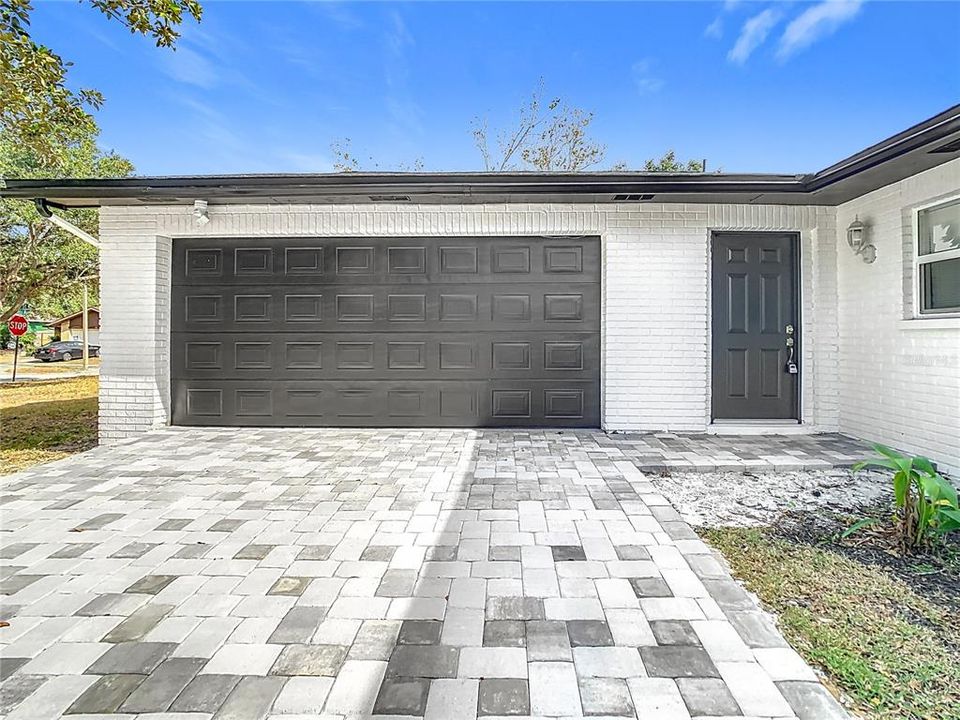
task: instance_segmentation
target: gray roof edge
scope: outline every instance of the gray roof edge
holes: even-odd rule
[[[940,113],[856,153],[808,177],[806,181],[807,190],[815,191],[882,163],[893,160],[910,151],[938,145],[941,141],[960,131],[960,103]]]
[[[158,203],[193,194],[214,200],[221,198],[294,198],[311,194],[325,196],[379,194],[446,194],[479,197],[486,195],[550,195],[750,193],[812,194],[926,147],[933,147],[948,137],[960,134],[960,103],[814,174],[607,172],[551,173],[535,172],[488,173],[484,172],[350,172],[311,174],[260,174],[133,177],[107,179],[0,179],[0,197],[22,198],[91,199],[103,204],[102,200],[131,198]],[[928,163],[945,162],[960,153],[948,153]],[[902,162],[903,178],[912,174],[910,162]],[[897,177],[896,165],[883,174],[885,178]]]

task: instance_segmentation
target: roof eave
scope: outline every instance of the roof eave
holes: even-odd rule
[[[617,202],[620,195],[652,196],[655,202],[743,202],[836,205],[960,156],[960,150],[938,154],[937,148],[960,139],[960,104],[812,175],[633,172],[550,173],[524,172],[496,173],[354,173],[141,177],[109,179],[29,179],[0,181],[0,197],[31,199],[40,197],[67,206],[90,206],[116,204],[182,204],[198,199],[226,202],[389,202],[395,197],[413,202]]]

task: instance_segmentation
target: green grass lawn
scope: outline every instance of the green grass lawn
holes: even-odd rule
[[[0,385],[0,475],[13,473],[34,465],[58,459],[94,447],[97,443],[98,377],[80,377],[62,380],[38,381]]]
[[[808,661],[824,670],[832,683],[851,698],[857,711],[870,720],[960,720],[960,619],[957,612],[919,596],[905,583],[878,568],[857,562],[829,549],[791,542],[763,529],[722,528],[701,530],[703,537],[723,554],[736,574],[779,618],[781,629],[788,640]]]

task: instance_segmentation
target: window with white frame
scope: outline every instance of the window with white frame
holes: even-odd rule
[[[917,275],[917,308],[921,314],[960,313],[960,197],[939,204],[919,209],[917,213],[917,245],[916,249]]]

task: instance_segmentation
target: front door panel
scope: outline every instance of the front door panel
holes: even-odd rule
[[[712,414],[714,419],[797,419],[799,376],[799,320],[797,308],[797,238],[794,234],[774,233],[715,233],[712,244]],[[795,364],[796,373],[790,373],[790,362]]]

